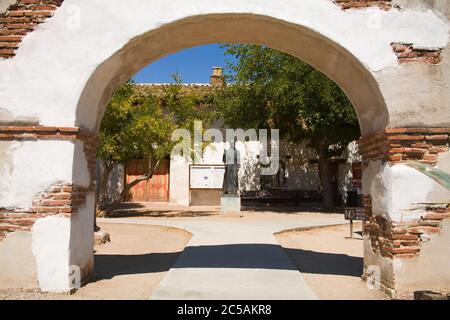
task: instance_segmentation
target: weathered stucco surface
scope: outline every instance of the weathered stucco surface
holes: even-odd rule
[[[448,44],[448,24],[434,12],[416,9],[381,11],[377,8],[343,11],[329,0],[288,0],[281,6],[276,2],[244,1],[226,0],[218,2],[199,0],[189,1],[135,1],[131,4],[118,0],[111,0],[106,7],[103,1],[94,0],[66,0],[55,16],[24,39],[14,59],[0,61],[1,109],[15,119],[35,117],[44,125],[78,125],[94,129],[104,106],[117,86],[144,66],[160,57],[186,47],[213,42],[249,42],[265,44],[292,54],[318,67],[339,83],[350,96],[364,125],[362,129],[364,133],[372,132],[390,123],[397,125],[414,120],[432,124],[415,113],[407,118],[403,117],[393,118],[396,107],[389,92],[382,92],[392,116],[384,112],[385,105],[372,75],[385,69],[397,67],[397,59],[390,46],[391,42],[404,42],[427,48],[444,47]],[[450,121],[447,117],[433,118],[441,122]],[[46,81],[38,81],[41,74],[46,74]],[[28,89],[27,95],[21,94],[24,87]],[[53,45],[42,45],[50,40]],[[401,93],[397,87],[396,95]]]
[[[8,142],[0,141],[0,156],[2,160],[0,166],[0,207],[6,207],[26,209],[31,207],[32,201],[37,194],[46,190],[55,183],[73,183],[83,186],[88,186],[90,179],[87,170],[87,162],[83,152],[83,147],[81,142],[60,141],[42,141]]]
[[[0,13],[2,13],[6,11],[9,6],[17,2],[17,0],[0,0]]]
[[[37,288],[38,286],[35,258],[32,253],[32,236],[31,232],[19,231],[10,234],[2,241],[0,243],[0,289],[7,288]]]
[[[386,99],[386,103],[389,107],[390,119],[390,126],[395,127],[411,126],[412,127],[422,127],[428,125],[438,127],[445,127],[449,126],[450,116],[450,110],[448,106],[448,101],[450,101],[450,46],[447,46],[444,52],[442,64],[437,65],[415,64],[404,64],[394,67],[389,67],[376,73],[375,76]]]
[[[94,239],[94,229],[93,231],[94,219],[93,213],[95,210],[95,195],[92,191],[88,196],[83,206],[79,209],[77,213],[69,217],[63,215],[51,216],[39,219],[35,223],[32,230],[32,251],[36,261],[38,280],[40,289],[47,292],[66,292],[78,283],[74,281],[84,281],[93,273],[94,259],[94,253],[93,249]],[[74,275],[74,271],[79,273]]]
[[[148,1],[98,0],[66,0],[51,18],[24,37],[15,57],[0,61],[0,123],[32,123],[51,126],[81,127],[95,132],[98,128],[103,110],[117,87],[144,66],[166,55],[191,46],[221,42],[239,42],[261,44],[292,54],[319,69],[339,84],[348,95],[357,111],[363,136],[388,127],[450,127],[449,97],[449,2],[428,0],[398,1],[405,9],[384,11],[374,8],[343,11],[330,0],[287,0],[283,1],[237,0]],[[90,183],[86,159],[81,142],[40,141],[0,142],[0,207],[28,207],[35,195],[53,183],[61,181],[86,186]],[[92,222],[94,211],[94,198],[91,192],[80,210],[72,217],[55,216],[38,219],[33,228],[32,245],[40,288],[50,291],[69,291],[69,272],[72,264],[79,265],[83,277],[88,276],[92,268]],[[390,166],[374,160],[364,172],[364,194],[374,194],[373,212],[395,219],[413,203],[447,195],[438,185],[400,165]],[[395,42],[412,44],[418,48],[433,49],[445,48],[443,61],[436,65],[416,63],[400,65],[390,45]],[[379,263],[386,272],[401,272],[388,261]],[[430,259],[436,259],[438,253],[429,249]],[[448,166],[449,158],[443,158],[441,165]],[[17,239],[18,249],[24,242]],[[0,255],[9,254],[7,247]]]
[[[396,289],[402,291],[412,291],[418,288],[440,291],[442,290],[447,291],[450,289],[450,259],[448,258],[450,255],[450,222],[448,219],[443,222],[442,227],[440,232],[436,234],[428,234],[430,240],[422,244],[420,256],[412,258],[404,259],[398,258],[394,259],[393,266],[396,277]]]
[[[448,1],[442,0],[394,0],[393,3],[399,5],[403,8],[418,9],[430,9],[437,13],[446,17],[446,18],[450,18],[450,7]]]
[[[38,219],[35,223],[32,231],[33,235],[32,250],[34,256],[36,260],[38,280],[41,290],[49,292],[64,292],[68,291],[69,285],[69,270],[70,250],[71,222],[69,217],[61,216],[49,216],[49,217]]]
[[[402,164],[393,165],[376,162],[372,162],[368,169],[364,171],[364,184],[363,193],[372,195],[372,211],[374,215],[380,215],[391,221],[401,222],[417,220],[426,212],[420,204],[429,203],[447,203],[450,199],[450,191],[445,188],[427,176],[414,169]]]
[[[74,269],[73,265],[80,270],[79,279],[83,283],[91,277],[94,270],[94,252],[93,248],[94,242],[94,222],[95,202],[95,192],[90,192],[86,197],[84,204],[81,208],[78,209],[77,213],[71,216],[70,224],[71,228],[69,247],[69,256],[70,254],[69,266],[71,266],[71,273]],[[69,287],[75,285],[73,277],[71,279],[72,283],[69,283]]]
[[[364,239],[364,273],[371,269],[376,270],[381,277],[379,285],[381,285],[382,289],[388,288],[392,288],[395,286],[394,275],[393,263],[392,259],[386,258],[381,256],[373,251],[370,239],[365,234]],[[373,274],[374,278],[375,280],[378,274]]]

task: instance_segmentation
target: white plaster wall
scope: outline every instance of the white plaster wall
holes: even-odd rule
[[[364,272],[366,273],[367,270],[378,270],[381,277],[380,284],[386,288],[393,288],[395,283],[394,274],[394,268],[392,259],[386,258],[373,251],[369,237],[366,235],[364,235],[364,250]]]
[[[36,261],[39,286],[43,292],[67,292],[69,285],[69,278],[70,252],[71,248],[69,247],[70,241],[71,221],[70,217],[60,216],[51,216],[39,219],[33,224],[32,246],[32,251]]]
[[[61,215],[51,216],[39,219],[34,224],[32,230],[32,250],[36,263],[36,270],[39,286],[43,291],[50,292],[67,292],[75,286],[81,283],[75,281],[83,281],[92,274],[94,265],[94,253],[93,249],[94,239],[94,230],[93,230],[95,206],[95,193],[91,192],[87,195],[86,200],[76,213],[69,217]],[[1,251],[1,257],[7,254],[3,251]],[[78,272],[77,276],[74,272]]]
[[[7,8],[11,5],[17,2],[17,0],[0,0],[0,13],[6,12]]]
[[[0,207],[9,207],[23,209],[27,209],[31,207],[33,199],[54,184],[69,183],[85,187],[89,186],[90,178],[82,143],[78,141],[41,141],[9,142],[0,142]],[[28,278],[37,277],[41,289],[45,291],[63,292],[68,291],[69,281],[68,275],[70,263],[78,265],[86,276],[93,267],[92,255],[93,235],[94,193],[90,193],[85,204],[72,218],[64,216],[54,216],[38,219],[33,226],[31,239],[29,243],[35,264],[28,259],[24,259],[23,265],[17,268],[17,272],[25,268],[29,273]],[[14,248],[19,251],[22,256],[27,252],[22,240],[14,234],[7,237],[9,245],[0,247],[0,259],[8,259],[10,252],[8,248]],[[25,276],[17,276],[18,280]],[[9,264],[14,260],[13,256]]]
[[[203,151],[203,156],[201,160],[201,164],[204,164],[219,165],[223,164],[223,153],[226,146],[225,143],[221,142],[215,143],[217,142],[213,142],[206,146],[204,150]]]
[[[440,0],[394,0],[393,3],[399,5],[403,8],[418,9],[426,10],[431,9],[439,15],[441,15],[447,18],[450,18],[450,7],[448,1]]]
[[[393,264],[396,281],[396,289],[410,291],[419,288],[429,290],[442,290],[446,291],[450,290],[450,259],[447,258],[450,256],[450,222],[448,219],[443,222],[442,227],[440,232],[435,234],[428,234],[430,240],[421,244],[421,251],[419,256],[407,259],[395,258]]]
[[[249,141],[245,142],[238,142],[235,147],[238,149],[241,156],[240,163],[240,167],[238,173],[239,182],[239,186],[241,191],[256,191],[260,190],[260,181],[261,169],[259,165],[259,161],[258,157],[261,151],[261,145],[259,141]]]
[[[320,186],[320,180],[319,176],[318,165],[310,164],[310,160],[317,159],[317,155],[315,151],[307,147],[305,143],[299,145],[283,140],[280,143],[280,159],[286,162],[287,178],[287,188],[290,190],[318,190]],[[290,156],[290,160],[286,159],[286,156]]]
[[[280,146],[280,159],[286,161],[286,181],[288,190],[318,190],[320,185],[320,180],[317,165],[310,164],[310,160],[318,158],[316,154],[312,149],[306,147],[306,144],[297,145],[286,141],[281,141]],[[260,182],[261,178],[260,167],[258,163],[258,157],[261,151],[261,144],[257,141],[237,142],[236,147],[239,151],[241,158],[240,168],[238,174],[240,187],[241,191],[259,191],[261,187]],[[189,177],[189,166],[192,162],[190,158],[188,159],[181,157],[172,157],[170,165],[170,201],[179,204],[185,205],[189,203],[189,185],[188,181]],[[347,159],[347,164],[339,166],[338,179],[338,186],[340,191],[344,196],[351,187],[352,169],[351,163],[354,161],[359,161],[356,144],[352,142],[342,156]],[[223,161],[224,143],[212,143],[205,148],[200,164],[217,165],[222,165]],[[291,156],[289,160],[285,159],[287,155]]]
[[[364,172],[364,179],[363,192],[372,196],[373,213],[398,222],[418,219],[426,213],[420,203],[448,203],[450,199],[450,192],[432,179],[413,169],[404,165],[382,165],[380,161],[373,161]],[[449,255],[450,223],[447,219],[443,221],[440,233],[427,233],[427,240],[421,244],[421,251],[419,256],[411,258],[402,258],[386,259],[373,252],[368,238],[365,236],[364,255],[365,266],[377,264],[381,271],[383,283],[396,290],[412,291],[420,289],[433,290],[449,290],[450,274]],[[450,151],[439,155],[437,167],[450,173]]]
[[[89,192],[86,197],[84,204],[78,209],[76,213],[71,216],[71,223],[69,263],[73,271],[75,265],[80,271],[80,280],[84,281],[88,277],[92,274],[94,266],[94,252],[93,248],[94,244],[94,230],[95,196],[95,192]],[[69,286],[75,284],[69,282]]]
[[[170,175],[169,196],[170,202],[181,205],[189,206],[190,202],[189,189],[189,165],[192,160],[181,156],[173,156],[172,154],[170,162]]]
[[[414,169],[405,165],[401,164],[392,165],[388,164],[382,164],[378,161],[374,161],[370,163],[369,168],[364,170],[363,177],[364,182],[363,193],[372,195],[372,207],[373,213],[398,222],[415,220],[421,217],[425,212],[423,204],[428,203],[447,203],[450,199],[450,191],[446,189],[434,180]],[[441,155],[441,160],[438,166],[445,167],[449,165],[449,158],[448,153],[445,155]]]
[[[244,142],[238,141],[236,144],[236,149],[238,150],[239,154],[240,167],[238,173],[240,189],[248,191],[253,190],[259,190],[260,171],[257,165],[258,159],[261,149],[261,145],[259,141],[248,141]],[[206,147],[203,153],[202,164],[221,165],[223,164],[223,154],[226,147],[226,143],[220,142],[213,142]]]
[[[106,3],[100,0],[66,0],[53,17],[25,37],[14,59],[0,61],[0,114],[4,120],[33,119],[45,125],[60,125],[73,126],[76,122],[75,113],[82,92],[89,78],[98,66],[127,44],[131,39],[162,26],[187,17],[211,14],[247,13],[261,15],[304,26],[340,45],[351,53],[373,73],[398,64],[390,46],[391,42],[406,42],[429,48],[444,47],[448,44],[448,24],[431,11],[399,10],[382,11],[377,8],[343,11],[329,0],[284,0],[281,6],[279,1],[239,0],[225,0],[219,1],[193,0],[188,2],[181,0],[168,1],[162,0],[149,1],[137,0],[126,2],[119,0],[110,0]],[[93,104],[89,109],[90,115],[83,116],[84,126],[94,130],[98,108]],[[111,64],[110,75],[125,66]],[[115,82],[105,74],[104,81]],[[160,51],[160,56],[169,53]],[[27,93],[23,94],[23,88],[27,88]],[[46,81],[40,81],[44,74]],[[130,66],[128,70],[139,66]],[[206,36],[204,41],[210,41]],[[99,89],[104,90],[103,84]]]
[[[89,186],[89,174],[86,169],[87,167],[87,162],[84,155],[81,142],[61,141],[49,141],[41,140],[39,141],[15,142],[0,142],[0,187],[0,207],[8,207],[29,208],[34,197],[38,194],[48,189],[52,184],[59,183],[75,183],[82,186]],[[76,176],[72,172],[77,172]]]
[[[352,184],[353,172],[353,168],[352,164],[356,162],[361,162],[361,157],[358,150],[357,143],[353,142],[348,145],[347,149],[343,152],[343,158],[346,159],[345,164],[339,165],[338,170],[338,188],[344,202],[344,204],[347,199],[347,192],[355,189]]]
[[[0,241],[0,289],[17,288],[37,288],[38,286],[36,267],[36,262],[31,250],[32,238],[31,232],[25,231],[19,231],[8,234],[6,238]]]
[[[421,63],[407,64],[386,68],[376,73],[375,76],[384,95],[386,103],[390,107],[390,127],[401,127],[407,119],[409,127],[420,127],[425,126],[440,127],[448,127],[450,119],[450,109],[447,104],[450,99],[450,74],[449,70],[450,62],[450,46],[447,46],[443,55],[443,62],[437,65],[429,65]]]

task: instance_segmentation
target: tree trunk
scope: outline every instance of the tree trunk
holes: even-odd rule
[[[105,200],[105,198],[106,190],[109,179],[110,174],[112,171],[119,163],[116,162],[109,165],[108,166],[104,160],[103,162],[104,170],[102,173],[100,180],[99,187],[97,191],[97,196],[96,200],[98,205],[102,206],[101,205]]]
[[[107,216],[111,214],[117,206],[119,204],[124,201],[129,192],[134,186],[143,181],[145,181],[151,179],[155,170],[159,164],[159,159],[153,167],[150,162],[149,167],[149,173],[140,177],[136,179],[124,186],[124,188],[118,197],[105,211],[105,215]]]
[[[104,200],[105,196],[106,189],[110,174],[112,171],[119,163],[116,162],[109,165],[107,165],[106,161],[103,161],[103,164],[104,170],[101,175],[100,180],[99,187],[97,188],[96,201],[96,206],[95,204],[96,211],[94,217],[94,231],[99,231],[100,229],[97,224],[97,211],[100,209],[101,205],[105,199]]]
[[[330,166],[330,158],[327,154],[323,153],[319,153],[320,177],[321,182],[322,186],[323,204],[324,210],[330,211],[335,209],[335,205],[333,191],[331,175]]]

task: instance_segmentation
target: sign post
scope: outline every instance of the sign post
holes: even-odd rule
[[[353,239],[353,221],[355,220],[359,220],[363,221],[365,218],[365,214],[364,207],[348,207],[346,208],[345,209],[345,219],[350,221],[350,239]]]

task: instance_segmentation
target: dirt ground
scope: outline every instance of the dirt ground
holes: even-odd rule
[[[111,235],[111,243],[95,246],[95,279],[72,295],[47,294],[36,291],[0,290],[0,299],[143,299],[147,299],[183,250],[192,235],[182,230],[160,226],[102,223],[100,226]],[[387,299],[387,296],[376,290],[369,290],[361,279],[363,264],[363,243],[361,235],[356,232],[362,229],[360,224],[355,224],[354,240],[349,239],[349,225],[302,231],[288,231],[275,236],[285,249],[312,289],[320,299],[362,299]],[[301,214],[294,212],[266,212],[262,210],[248,211],[242,214],[243,220],[288,219],[320,218],[321,214],[317,212],[305,212]],[[208,212],[194,211],[173,213],[159,212],[155,209],[147,219],[154,219],[172,217],[180,219],[188,219],[201,216],[206,220],[229,219],[220,216],[214,209]]]
[[[73,295],[53,294],[47,294],[34,291],[6,290],[0,290],[0,299],[14,300],[19,299],[85,299],[148,299],[153,291],[173,264],[188,242],[191,237],[190,233],[177,229],[158,226],[115,224],[99,223],[102,229],[110,234],[112,242],[102,245],[95,245],[95,275],[93,281],[84,286]]]
[[[360,277],[363,271],[363,241],[360,233],[362,224],[355,224],[354,231],[354,239],[349,239],[349,225],[329,227],[305,231],[289,231],[276,235],[277,240],[284,248],[311,288],[320,299],[333,300],[374,300],[389,299],[386,295],[377,290],[369,290]]]

